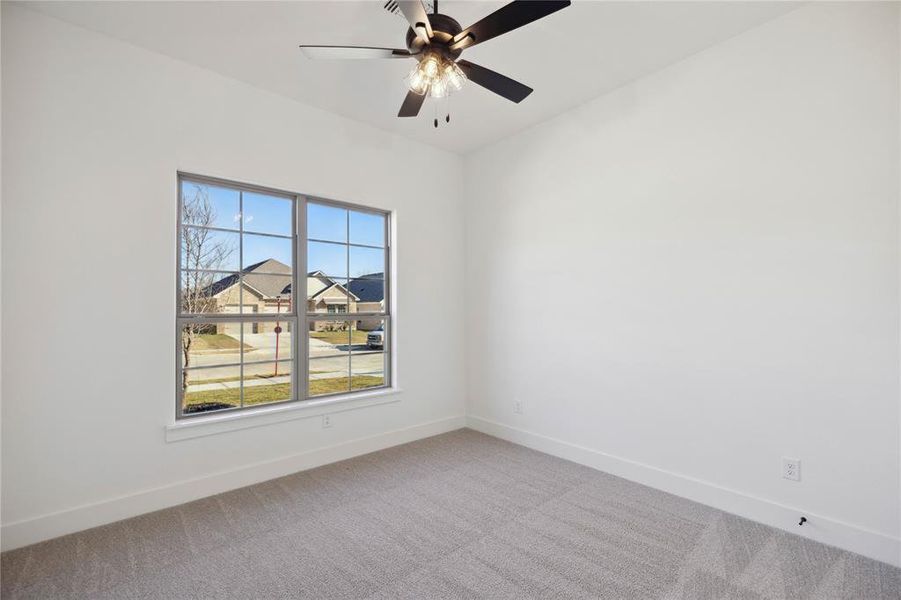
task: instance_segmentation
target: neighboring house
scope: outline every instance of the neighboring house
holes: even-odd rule
[[[344,286],[318,271],[308,273],[307,282],[307,313],[325,313],[329,314],[353,312],[357,312],[357,298],[347,290]]]
[[[357,312],[383,312],[385,307],[385,292],[384,273],[371,273],[351,280],[348,284],[349,291],[357,298]],[[357,328],[364,330],[373,330],[382,324],[381,319],[361,319],[357,321]]]
[[[291,293],[291,271],[290,267],[278,261],[271,259],[247,267],[243,272],[243,286],[239,286],[239,274],[230,275],[212,284],[209,288],[210,295],[216,300],[218,311],[225,313],[239,313],[243,295],[244,312],[257,313],[267,313],[286,312],[290,311]],[[217,333],[223,333],[237,337],[240,333],[240,323],[222,323],[217,325]],[[251,324],[252,331],[245,330],[246,333],[262,333],[275,328],[275,322],[264,322]]]
[[[290,311],[292,299],[291,280],[291,267],[274,259],[269,259],[250,266],[243,270],[243,285],[239,285],[239,274],[230,275],[210,285],[209,293],[216,301],[219,312],[238,313],[243,299],[244,313],[273,313]],[[352,288],[359,282],[358,288],[365,293],[365,300],[336,281],[319,271],[308,272],[306,312],[327,315],[335,315],[338,320],[344,320],[344,316],[338,317],[339,313],[380,310],[384,300],[376,291],[375,281],[368,279],[380,274],[369,275],[351,281],[348,287]],[[217,325],[217,332],[237,336],[240,332],[240,324],[225,323]],[[275,328],[275,322],[260,322],[252,325],[253,331],[248,333],[265,333]],[[372,329],[378,326],[380,321],[353,321],[352,328]],[[330,326],[330,322],[317,322],[310,323],[310,330],[321,330]]]

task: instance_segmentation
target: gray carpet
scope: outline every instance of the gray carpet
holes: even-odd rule
[[[161,598],[590,598],[675,600],[693,598],[744,599],[901,599],[901,572],[896,568],[807,540],[688,501],[468,430],[460,430],[2,554],[2,598]]]

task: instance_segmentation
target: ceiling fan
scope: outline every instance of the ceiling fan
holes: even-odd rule
[[[391,12],[400,12],[410,25],[406,35],[406,49],[346,46],[300,45],[307,57],[317,59],[383,59],[412,58],[418,61],[408,77],[409,90],[398,113],[398,117],[417,117],[426,96],[442,98],[461,88],[467,79],[515,103],[519,103],[533,91],[530,87],[484,67],[459,58],[464,50],[542,18],[571,5],[570,0],[515,0],[465,29],[454,19],[438,12],[438,0],[431,0],[433,11],[430,15],[421,0],[388,0],[384,7]]]

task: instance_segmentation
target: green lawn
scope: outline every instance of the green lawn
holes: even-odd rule
[[[245,388],[244,401],[244,406],[281,401],[290,399],[291,387],[290,383],[254,386]],[[237,387],[228,389],[190,392],[185,395],[186,407],[200,404],[213,403],[222,403],[238,406],[240,402],[240,391]],[[348,377],[337,377],[335,378],[312,380],[309,384],[311,396],[348,391]],[[354,391],[384,385],[384,378],[380,376],[360,375],[351,377],[350,385]]]
[[[244,401],[246,405],[266,403],[290,399],[291,383],[280,384],[257,386],[245,388]],[[188,392],[185,396],[186,406],[210,403],[223,403],[238,406],[240,402],[240,388],[235,387],[226,389],[195,392]]]
[[[311,331],[309,337],[322,340],[334,345],[346,345],[348,342],[348,331]],[[351,344],[366,344],[368,331],[356,330],[351,330]]]
[[[340,392],[348,390],[348,377],[338,377],[334,378],[311,380],[309,383],[310,396]],[[357,390],[385,385],[383,376],[361,375],[351,377],[351,386],[352,390]]]
[[[238,349],[240,346],[240,341],[226,334],[201,334],[196,336],[191,348],[192,352],[199,352],[213,350]],[[245,343],[244,348],[251,348]]]

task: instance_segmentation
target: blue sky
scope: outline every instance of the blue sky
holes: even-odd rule
[[[384,271],[384,217],[320,204],[308,203],[307,220],[308,238],[314,240],[308,243],[308,271],[320,270],[336,278],[349,278]],[[292,231],[292,202],[288,199],[255,193],[243,192],[244,214],[243,259],[244,267],[271,258],[289,265],[293,263],[292,240],[254,234],[258,233],[290,236]],[[238,191],[212,186],[203,186],[209,193],[209,198],[215,213],[214,226],[236,232],[215,232],[214,239],[236,248],[233,255],[222,268],[237,270],[239,258],[237,250],[240,224],[240,195]],[[194,197],[198,184],[185,181],[183,191],[186,201]],[[349,239],[349,243],[379,247],[369,248],[345,245]]]

